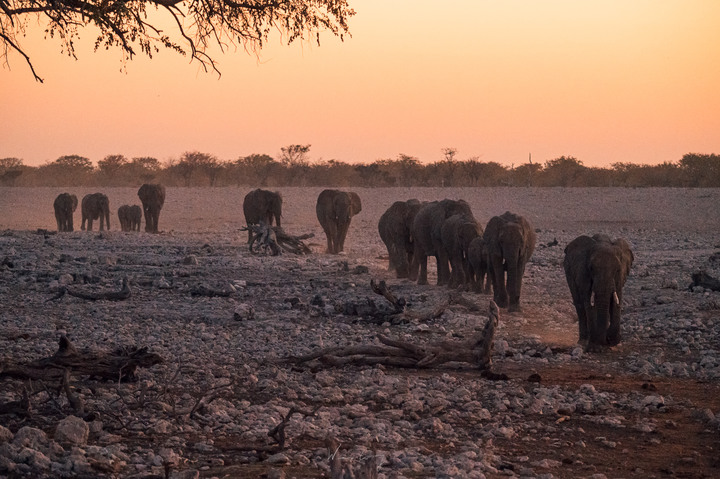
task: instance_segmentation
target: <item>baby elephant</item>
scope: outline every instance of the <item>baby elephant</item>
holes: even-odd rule
[[[563,264],[567,280],[579,321],[579,341],[587,351],[600,351],[603,347],[617,345],[620,340],[620,330],[622,291],[633,262],[634,257],[629,245],[624,239],[611,240],[607,235],[596,234],[592,238],[584,235],[575,239],[567,245]]]
[[[118,210],[118,217],[122,231],[140,231],[140,226],[142,218],[142,209],[137,205],[130,206],[128,205],[123,205]]]

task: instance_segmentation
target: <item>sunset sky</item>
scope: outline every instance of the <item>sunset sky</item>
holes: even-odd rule
[[[93,53],[94,32],[83,32],[75,60],[62,55],[58,40],[44,40],[41,26],[21,41],[45,84],[35,82],[20,55],[12,54],[0,74],[0,157],[19,157],[28,165],[39,165],[67,154],[79,154],[96,162],[109,154],[156,157],[164,162],[195,150],[229,160],[257,152],[277,156],[282,146],[311,143],[310,159],[368,163],[405,154],[417,157],[424,163],[441,160],[443,147],[457,148],[459,160],[473,157],[506,165],[526,163],[530,152],[535,163],[565,155],[574,156],[590,167],[622,162],[653,164],[678,160],[686,153],[720,153],[720,0],[506,0],[500,1],[350,0],[357,13],[350,21],[351,37],[342,42],[329,33],[321,36],[322,46],[311,43],[285,45],[277,37],[257,56],[240,50],[214,54],[223,76],[204,72],[197,63],[165,50],[150,60],[141,56],[123,66],[120,50]]]

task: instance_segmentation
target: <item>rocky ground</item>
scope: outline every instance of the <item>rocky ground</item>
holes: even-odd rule
[[[346,255],[326,256],[319,227],[313,222],[315,189],[286,191],[285,230],[296,234],[315,233],[311,255],[256,256],[247,251],[237,208],[211,208],[212,204],[240,203],[246,191],[172,189],[160,223],[162,234],[103,232],[53,233],[51,214],[36,218],[24,213],[15,189],[2,191],[0,245],[0,408],[28,398],[30,414],[0,413],[0,477],[321,477],[329,475],[328,434],[338,439],[341,459],[358,465],[374,455],[380,477],[703,478],[720,474],[720,293],[690,286],[692,273],[701,269],[720,278],[720,190],[509,189],[465,190],[361,190],[365,208],[352,224]],[[317,363],[299,363],[292,359],[328,346],[375,345],[379,334],[416,343],[466,339],[484,325],[490,296],[464,293],[482,312],[451,304],[436,318],[395,324],[371,320],[369,314],[387,304],[369,288],[371,278],[386,279],[395,295],[405,297],[413,311],[430,311],[449,297],[447,288],[418,285],[389,276],[382,246],[373,225],[392,200],[414,198],[466,197],[481,222],[508,209],[528,216],[538,230],[538,246],[527,270],[520,313],[501,312],[493,354],[493,372],[507,375],[507,380],[487,380],[468,364],[453,364],[421,370],[374,366],[327,367]],[[599,232],[628,239],[637,258],[624,292],[623,342],[608,352],[590,355],[577,347],[577,324],[562,270],[563,247],[577,235]],[[109,352],[120,346],[146,346],[164,362],[137,371],[137,382],[104,381],[80,375],[71,375],[69,396],[57,381],[29,381],[4,376],[11,366],[53,355],[63,335],[77,347]],[[122,278],[129,278],[131,297],[117,301],[92,301],[61,293],[120,291]],[[39,189],[37,201],[49,206],[58,191]],[[281,424],[282,448],[267,434]],[[132,192],[116,188],[116,202],[132,199]],[[80,399],[82,411],[67,398]]]

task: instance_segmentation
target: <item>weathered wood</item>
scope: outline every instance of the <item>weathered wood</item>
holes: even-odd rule
[[[62,336],[59,341],[59,349],[54,355],[24,364],[4,364],[0,371],[0,378],[8,377],[37,380],[62,380],[67,369],[74,374],[107,380],[125,382],[131,382],[136,380],[135,372],[139,366],[147,368],[164,361],[158,354],[148,352],[147,348],[128,347],[118,348],[111,352],[96,351],[88,349],[77,350],[67,337]]]
[[[699,271],[692,274],[692,278],[693,282],[690,287],[700,286],[706,289],[709,289],[713,291],[720,291],[720,280],[717,279],[709,275],[703,271]]]
[[[307,234],[299,236],[288,235],[281,227],[275,226],[270,226],[264,223],[255,225],[250,225],[241,229],[243,231],[252,230],[253,236],[249,245],[250,251],[254,253],[263,253],[275,256],[279,255],[284,251],[299,255],[312,253],[311,249],[302,241],[314,237],[314,234]]]
[[[377,458],[375,450],[372,453],[365,461],[358,465],[354,465],[350,463],[343,464],[340,453],[340,443],[334,436],[328,435],[325,441],[329,456],[330,470],[330,479],[377,479],[378,475]]]
[[[119,291],[101,292],[86,292],[78,291],[65,287],[61,287],[55,296],[54,296],[46,301],[53,301],[62,298],[65,294],[82,299],[93,301],[99,300],[118,301],[125,300],[131,297],[131,290],[129,286],[129,282],[126,276],[122,281],[122,286]]]
[[[392,304],[394,308],[394,313],[397,314],[404,312],[406,304],[406,300],[403,298],[396,298],[394,294],[389,290],[384,280],[377,282],[373,279],[371,279],[370,284],[373,291],[378,294],[382,296]]]
[[[417,344],[390,338],[380,334],[378,338],[382,345],[359,345],[325,348],[297,358],[292,358],[293,362],[304,363],[316,361],[324,365],[335,367],[342,367],[348,365],[376,365],[381,364],[390,366],[412,368],[428,368],[451,362],[469,363],[482,370],[490,369],[492,346],[495,332],[499,322],[499,310],[496,304],[491,300],[488,310],[488,319],[483,330],[466,340],[458,341],[444,341],[426,344]]]

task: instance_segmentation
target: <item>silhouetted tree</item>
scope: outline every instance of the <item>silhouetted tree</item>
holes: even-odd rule
[[[17,178],[22,175],[24,166],[21,159],[12,157],[0,159],[0,185],[7,186],[13,186]]]
[[[560,156],[562,157],[547,161],[544,169],[542,173],[543,185],[548,186],[578,186],[578,180],[584,173],[586,169],[582,164],[582,162],[573,157]]]
[[[128,170],[128,183],[133,186],[145,183],[150,183],[157,182],[156,180],[162,169],[162,166],[159,160],[153,157],[133,157],[125,168]]]
[[[706,154],[688,153],[683,156],[679,163],[679,167],[683,173],[684,185],[692,187],[715,187],[720,186],[720,155],[710,154]]]
[[[342,39],[348,31],[347,21],[355,13],[345,0],[282,1],[188,0],[137,0],[132,2],[123,0],[89,1],[67,0],[0,0],[0,57],[7,59],[8,51],[15,51],[26,61],[35,79],[42,82],[20,41],[31,24],[37,22],[46,30],[46,37],[61,39],[63,52],[75,58],[75,41],[86,26],[91,34],[97,34],[95,49],[118,48],[126,60],[132,60],[137,51],[150,57],[162,48],[167,48],[184,55],[188,52],[192,60],[197,60],[204,69],[218,71],[215,62],[208,52],[214,45],[222,52],[230,45],[239,45],[249,50],[261,49],[267,40],[270,32],[279,30],[290,43],[297,39],[314,39],[319,43],[321,30],[328,31]],[[147,14],[159,10],[173,18],[168,22],[161,16]]]
[[[238,158],[235,162],[233,168],[236,184],[243,184],[251,186],[268,186],[268,181],[270,177],[277,175],[280,165],[271,156],[264,154],[252,154],[247,156]]]
[[[126,157],[122,155],[109,155],[98,162],[98,169],[101,176],[101,180],[105,180],[106,183],[112,183],[118,172],[128,165],[129,163]]]

